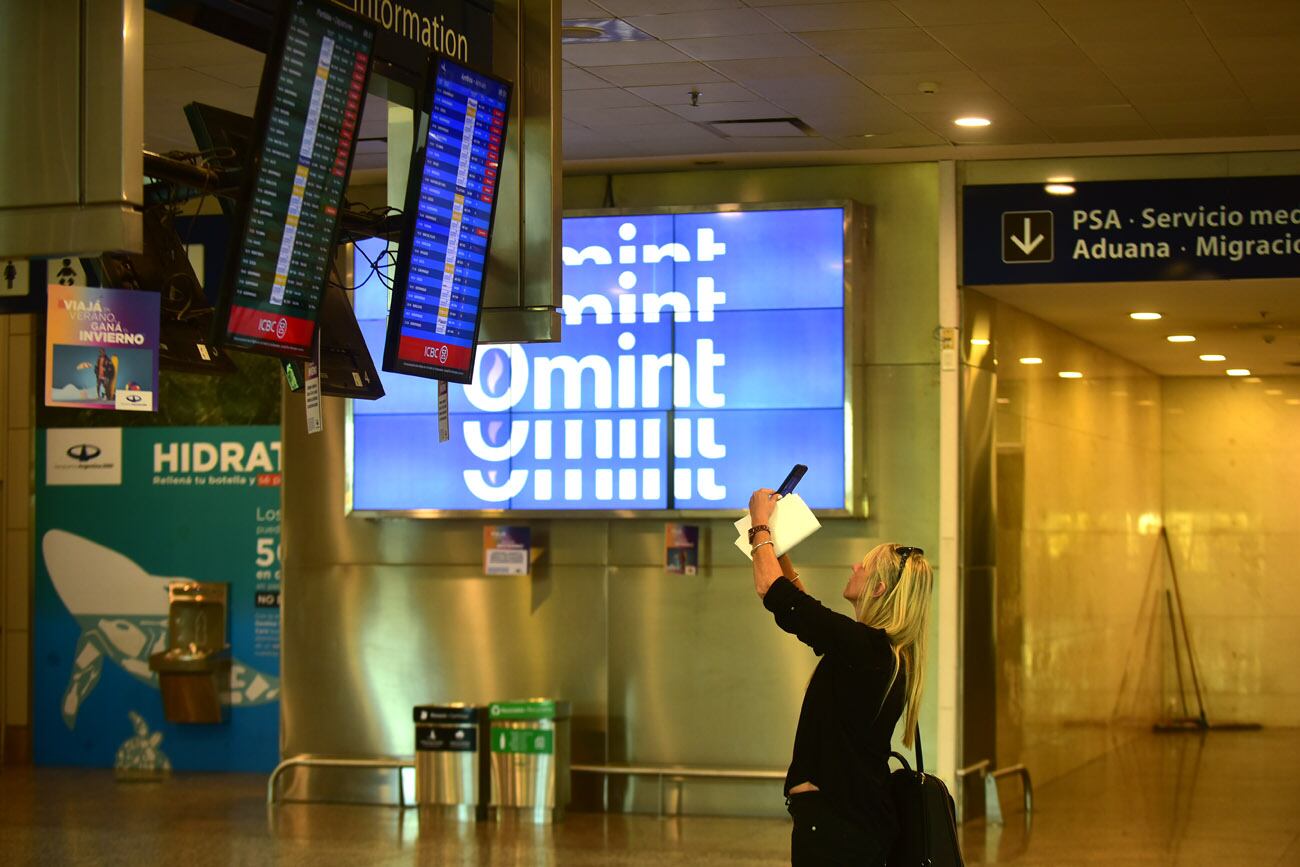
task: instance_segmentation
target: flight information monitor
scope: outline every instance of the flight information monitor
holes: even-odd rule
[[[429,122],[424,147],[416,149],[409,178],[405,224],[399,250],[383,363],[384,370],[462,383],[471,382],[501,161],[506,133],[510,84],[442,57],[435,58],[423,106]]]
[[[255,137],[235,219],[235,233],[215,325],[214,340],[239,349],[284,357],[309,358],[322,294],[333,257],[340,211],[351,162],[356,131],[369,75],[375,31],[372,24],[326,0],[291,0],[283,10],[263,75],[254,127]]]

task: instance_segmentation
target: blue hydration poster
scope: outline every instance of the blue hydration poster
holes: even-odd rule
[[[218,427],[54,428],[40,430],[37,441],[37,491],[33,657],[34,758],[39,765],[109,766],[142,752],[159,766],[182,771],[265,771],[275,767],[279,752],[280,443],[278,426]],[[149,657],[168,648],[168,584],[179,579],[228,584],[228,633],[232,660],[224,723],[175,725],[165,720],[157,675],[149,668]]]

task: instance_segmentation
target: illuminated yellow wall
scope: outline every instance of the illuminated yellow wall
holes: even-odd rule
[[[1040,783],[1098,756],[1121,731],[1108,729],[1115,714],[1150,725],[1157,713],[1160,657],[1149,654],[1143,622],[1161,511],[1161,434],[1160,379],[1145,370],[1010,306],[990,301],[997,378],[995,485],[997,515],[998,765],[1026,762]],[[1081,371],[1083,379],[1061,379],[1060,371]],[[1041,357],[1041,365],[1020,364],[1021,357]],[[1130,664],[1144,659],[1152,668]]]
[[[1261,383],[1205,378],[1167,379],[1164,383],[1164,492],[1166,517],[1211,722],[1253,721],[1272,726],[1300,726],[1300,547],[1300,377],[1265,377]]]

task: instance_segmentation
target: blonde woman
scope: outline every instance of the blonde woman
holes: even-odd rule
[[[925,666],[932,572],[921,549],[890,544],[877,545],[853,569],[842,595],[853,607],[853,618],[829,610],[806,593],[788,558],[776,556],[768,523],[779,496],[767,488],[753,493],[749,504],[755,589],[780,628],[798,637],[821,657],[804,695],[785,787],[788,808],[794,821],[791,858],[793,865],[884,865],[898,831],[889,785],[887,763],[893,731],[900,717],[905,719],[904,744],[911,746],[920,706]]]

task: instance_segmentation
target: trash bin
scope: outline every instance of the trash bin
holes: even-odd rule
[[[570,796],[570,701],[534,697],[526,700],[495,702],[488,707],[490,775],[490,805],[498,818],[517,818],[538,823],[557,821],[562,817]]]
[[[480,729],[482,708],[461,703],[414,706],[415,738],[415,780],[417,805],[423,808],[440,809],[466,821],[476,818],[484,802],[482,784],[483,774]]]

